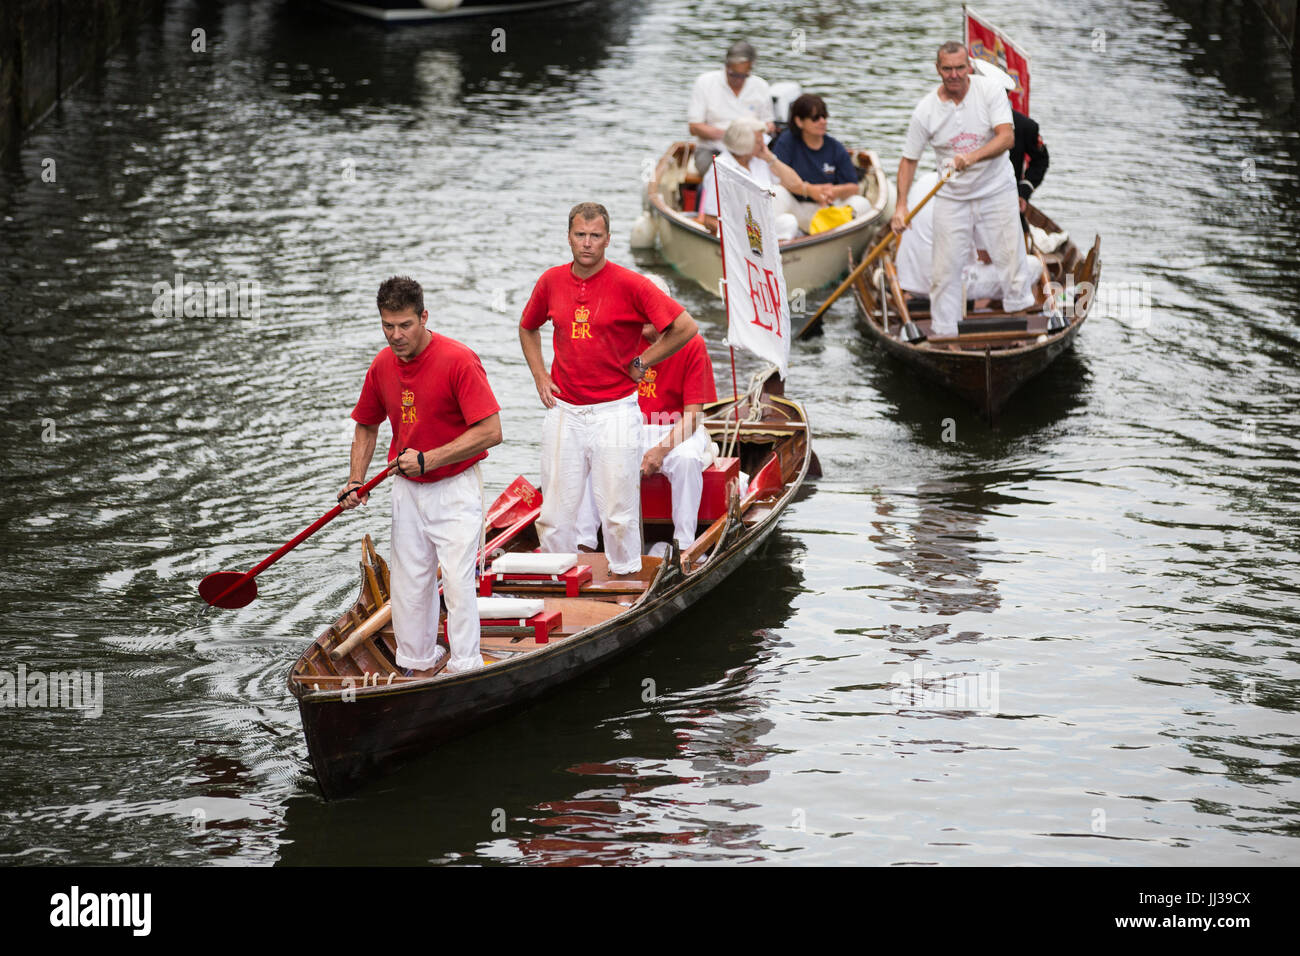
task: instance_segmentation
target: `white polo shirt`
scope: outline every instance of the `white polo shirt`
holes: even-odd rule
[[[752,74],[747,78],[738,95],[728,87],[725,67],[699,75],[694,84],[688,107],[688,123],[706,123],[725,129],[734,120],[741,117],[753,117],[766,124],[775,121],[770,87],[766,81]],[[722,149],[722,141],[699,138],[699,144]]]
[[[994,137],[994,126],[1012,123],[1011,107],[1007,95],[1000,85],[981,75],[971,75],[969,91],[960,104],[940,99],[936,88],[927,94],[914,109],[902,154],[908,160],[919,160],[927,145],[933,147],[940,168],[956,154],[970,152],[983,146]],[[974,164],[948,181],[941,192],[947,199],[970,200],[994,195],[1003,190],[1016,190],[1015,173],[1003,153]]]

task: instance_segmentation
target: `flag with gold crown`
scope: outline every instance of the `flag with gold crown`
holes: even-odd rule
[[[963,6],[964,41],[972,57],[985,60],[997,66],[1011,77],[1016,87],[1008,93],[1012,107],[1023,114],[1029,115],[1030,72],[1030,57],[1004,33],[970,8]]]
[[[724,163],[714,162],[716,180],[728,320],[727,344],[741,347],[777,366],[782,379],[786,378],[791,337],[790,316],[770,193],[742,171]]]

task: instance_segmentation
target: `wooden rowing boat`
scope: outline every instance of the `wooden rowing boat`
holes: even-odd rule
[[[719,240],[683,208],[701,182],[691,163],[694,150],[693,142],[675,142],[660,159],[644,195],[645,215],[653,227],[653,235],[664,258],[684,275],[721,299],[722,260]],[[872,212],[822,234],[799,237],[781,245],[781,257],[786,286],[792,298],[798,288],[807,293],[837,280],[846,273],[850,257],[860,255],[873,238],[887,226],[894,211],[894,192],[875,153],[869,150],[850,151],[860,172],[861,194],[872,204]]]
[[[569,597],[564,581],[530,581],[497,586],[497,596],[542,598],[546,616],[559,612],[560,624],[539,642],[532,626],[483,629],[484,668],[470,673],[415,679],[401,676],[395,662],[395,639],[386,615],[389,590],[387,567],[368,539],[363,543],[362,582],[358,599],[308,646],[290,670],[287,686],[298,702],[312,767],[325,798],[339,797],[402,763],[548,693],[649,637],[708,593],[732,573],[764,542],[807,476],[818,474],[807,419],[800,405],[781,396],[775,380],[759,396],[709,405],[707,426],[721,447],[732,434],[740,470],[753,476],[743,499],[734,483],[727,487],[725,511],[682,553],[671,540],[666,558],[644,557],[639,575],[611,577],[603,553],[581,555],[592,575]],[[533,551],[538,545],[534,524],[541,504],[538,498],[493,519],[488,553]],[[671,538],[671,525],[646,524],[646,540]]]
[[[1018,313],[994,310],[969,314],[958,336],[931,339],[928,302],[917,308],[906,301],[893,269],[892,260],[886,259],[868,275],[860,275],[853,285],[860,329],[888,354],[913,367],[924,376],[959,395],[992,421],[1021,386],[1048,367],[1057,357],[1071,347],[1089,313],[1101,275],[1100,240],[1098,235],[1085,258],[1068,238],[1055,250],[1042,254],[1050,281],[1066,295],[1062,307],[1066,324],[1061,330],[1049,332],[1047,317],[1037,308]],[[1060,235],[1063,230],[1031,204],[1025,212],[1028,223],[1049,235]],[[909,319],[927,339],[914,343],[907,341],[903,329]],[[986,328],[1009,325],[1020,327],[993,331]]]

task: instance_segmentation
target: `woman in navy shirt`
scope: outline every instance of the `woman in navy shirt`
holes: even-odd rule
[[[858,172],[848,152],[840,142],[827,134],[828,112],[824,99],[814,94],[803,94],[790,105],[789,127],[772,142],[770,148],[774,155],[797,172],[808,186],[805,191],[808,195],[796,196],[781,188],[777,189],[777,211],[794,213],[801,230],[807,232],[810,220],[819,209],[829,205],[850,205],[856,217],[870,213],[871,205],[860,193]]]

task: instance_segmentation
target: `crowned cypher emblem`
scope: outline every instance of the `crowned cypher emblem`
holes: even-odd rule
[[[763,252],[762,245],[762,232],[757,221],[753,216],[751,207],[747,203],[745,222],[747,238],[751,249],[755,255],[762,256]]]
[[[576,339],[591,339],[592,337],[589,321],[590,312],[586,307],[580,305],[575,309],[571,334],[571,338]]]

